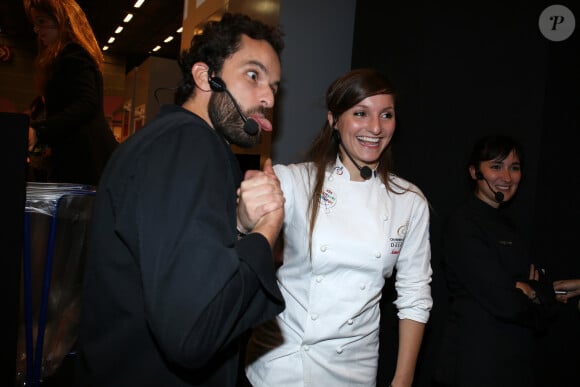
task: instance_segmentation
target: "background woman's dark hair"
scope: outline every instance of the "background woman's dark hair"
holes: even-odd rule
[[[482,161],[496,160],[503,161],[509,154],[513,150],[520,160],[520,163],[523,163],[523,151],[521,145],[513,138],[507,135],[495,134],[487,135],[477,140],[473,147],[471,154],[468,160],[468,166],[472,166],[478,171]]]
[[[189,49],[182,51],[178,63],[182,72],[182,80],[175,93],[174,100],[176,104],[181,105],[194,93],[195,85],[191,72],[193,65],[199,61],[207,64],[214,76],[219,76],[225,60],[239,49],[242,34],[244,34],[255,40],[265,40],[274,48],[279,58],[284,47],[281,31],[276,27],[272,27],[242,14],[225,13],[219,21],[209,21],[204,25],[202,33],[193,36]]]

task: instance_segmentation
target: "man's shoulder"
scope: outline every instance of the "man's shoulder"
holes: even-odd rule
[[[130,153],[134,155],[144,152],[150,152],[157,148],[166,146],[168,142],[175,144],[205,144],[206,148],[209,142],[213,141],[216,136],[215,131],[199,117],[188,111],[176,105],[174,106],[164,106],[157,116],[148,122],[141,128],[127,138],[117,149],[117,154],[125,154]]]
[[[137,136],[146,137],[157,137],[167,135],[189,135],[201,136],[208,135],[215,136],[215,132],[203,119],[191,112],[177,105],[163,105],[159,113],[150,121],[134,134]]]
[[[161,106],[159,113],[152,119],[151,124],[160,121],[171,122],[180,123],[178,122],[196,123],[200,125],[207,126],[209,129],[209,126],[202,118],[190,111],[178,105],[172,104],[165,104]]]

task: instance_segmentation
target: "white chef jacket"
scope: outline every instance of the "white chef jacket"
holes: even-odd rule
[[[309,254],[309,218],[307,211],[311,187],[314,183],[314,170],[308,173],[311,163],[274,166],[285,196],[284,245],[283,264],[277,271],[278,282],[286,303],[286,308],[277,318],[256,328],[249,342],[246,373],[253,386],[283,387],[304,386],[375,386],[378,358],[380,312],[379,303],[385,279],[397,268],[396,282],[398,317],[426,323],[432,306],[430,286],[431,278],[428,205],[419,188],[395,175],[390,175],[393,182],[410,190],[401,194],[390,193],[377,176],[365,181],[351,181],[348,172],[337,157],[336,166],[326,174],[318,215],[312,240],[312,255]]]

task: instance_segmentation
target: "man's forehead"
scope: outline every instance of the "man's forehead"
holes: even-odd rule
[[[242,35],[239,49],[228,58],[225,60],[235,60],[242,64],[254,64],[258,63],[265,67],[266,71],[274,71],[280,67],[280,61],[277,53],[268,41],[252,39],[246,35]]]

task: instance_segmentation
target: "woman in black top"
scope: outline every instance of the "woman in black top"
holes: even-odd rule
[[[29,148],[33,149],[37,142],[51,147],[52,167],[48,175],[48,181],[97,185],[103,168],[117,144],[116,140],[105,118],[103,106],[103,81],[102,77],[103,57],[91,27],[83,11],[74,0],[25,0],[25,9],[38,37],[39,50],[35,63],[35,75],[36,85],[45,102],[45,116],[42,120],[32,121],[29,133]]]
[[[511,200],[515,195],[522,176],[521,163],[521,148],[512,138],[505,136],[486,136],[475,144],[468,165],[469,175],[476,185],[473,194],[450,218],[445,235],[445,251],[444,266],[450,298],[450,304],[434,378],[445,386],[468,387],[533,386],[532,350],[534,334],[542,328],[547,306],[553,303],[554,295],[550,285],[539,282],[540,274],[534,265],[514,224],[502,211],[502,204]]]

